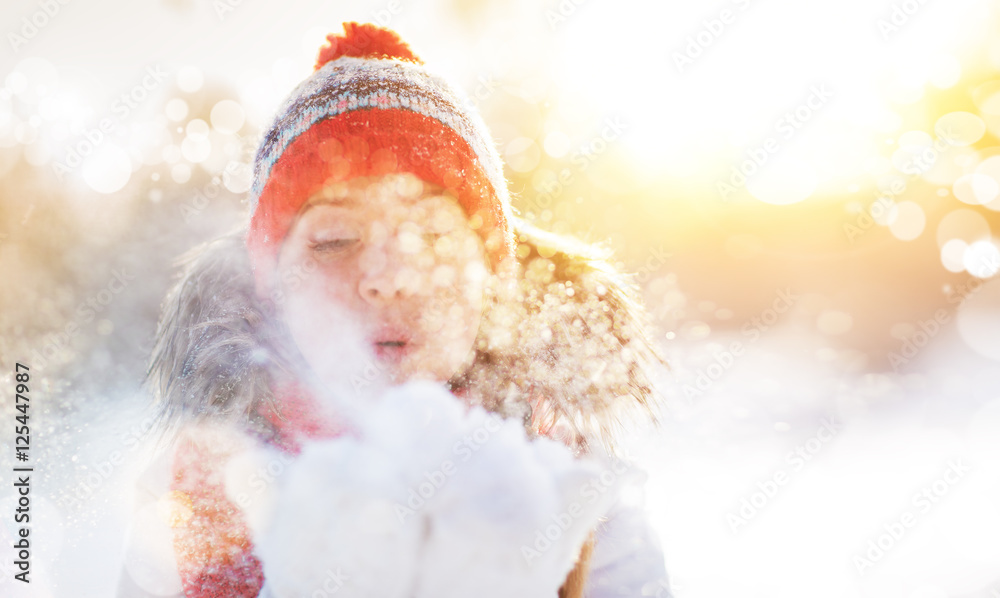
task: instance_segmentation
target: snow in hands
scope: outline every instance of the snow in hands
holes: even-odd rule
[[[277,598],[308,595],[322,586],[331,569],[343,573],[338,595],[365,597],[553,597],[569,573],[587,537],[614,501],[622,472],[599,467],[596,463],[575,459],[564,445],[544,438],[529,442],[520,422],[502,420],[479,407],[468,409],[436,383],[417,382],[394,388],[373,403],[361,419],[358,435],[304,444],[301,454],[269,490],[271,495],[248,517],[269,588]],[[533,546],[539,533],[548,536],[542,549],[527,559],[521,549]],[[559,533],[546,534],[556,524]]]

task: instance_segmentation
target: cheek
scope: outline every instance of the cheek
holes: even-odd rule
[[[477,335],[483,313],[484,296],[483,289],[476,281],[462,281],[455,287],[447,290],[446,295],[439,300],[442,307],[439,314],[438,330],[442,338],[446,339],[459,350],[468,351]]]
[[[426,295],[419,308],[419,316],[416,321],[426,337],[433,338],[460,339],[470,335],[474,336],[482,315],[485,291],[484,277],[478,275],[480,269],[455,260],[438,260],[434,268],[424,276]]]
[[[311,365],[332,358],[328,354],[341,352],[336,346],[349,347],[355,339],[359,345],[362,341],[360,331],[352,335],[351,330],[357,327],[357,302],[352,299],[357,287],[346,268],[335,271],[318,265],[314,271],[303,278],[290,281],[283,286],[285,298],[281,307],[281,314],[296,344]]]
[[[455,316],[459,316],[465,325],[463,327],[467,332],[466,336],[470,336],[475,337],[482,317],[484,300],[483,299],[484,293],[482,288],[479,284],[473,283],[469,285],[460,296],[457,305],[461,311]]]
[[[477,239],[473,239],[465,253],[466,258],[458,260],[454,265],[458,283],[449,319],[455,329],[454,336],[464,339],[471,345],[476,336],[483,313],[486,283],[488,272],[484,257],[480,248],[474,244]]]

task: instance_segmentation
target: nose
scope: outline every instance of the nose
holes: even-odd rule
[[[374,250],[363,259],[362,273],[359,283],[359,294],[368,302],[374,305],[381,304],[412,296],[416,293],[418,284],[418,274],[413,268],[406,264],[401,255],[395,255],[380,248]]]

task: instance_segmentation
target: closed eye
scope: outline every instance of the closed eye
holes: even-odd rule
[[[313,251],[327,253],[335,253],[345,251],[349,249],[359,242],[359,239],[353,238],[345,238],[341,239],[335,239],[327,241],[317,242],[310,245],[310,247]]]

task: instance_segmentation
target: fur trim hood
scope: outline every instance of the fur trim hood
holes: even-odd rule
[[[515,217],[514,225],[520,271],[510,290],[495,295],[484,315],[473,365],[448,383],[470,402],[507,417],[522,417],[530,432],[560,426],[570,431],[569,444],[583,451],[594,441],[613,452],[624,420],[655,420],[652,368],[664,364],[647,334],[647,322],[635,288],[609,265],[606,254],[594,246],[545,232]],[[196,248],[183,257],[180,277],[165,299],[147,375],[165,433],[184,423],[228,420],[269,439],[277,433],[273,423],[260,415],[262,406],[275,403],[273,389],[278,380],[293,380],[302,363],[269,306],[257,298],[245,242],[245,230],[239,230]]]

